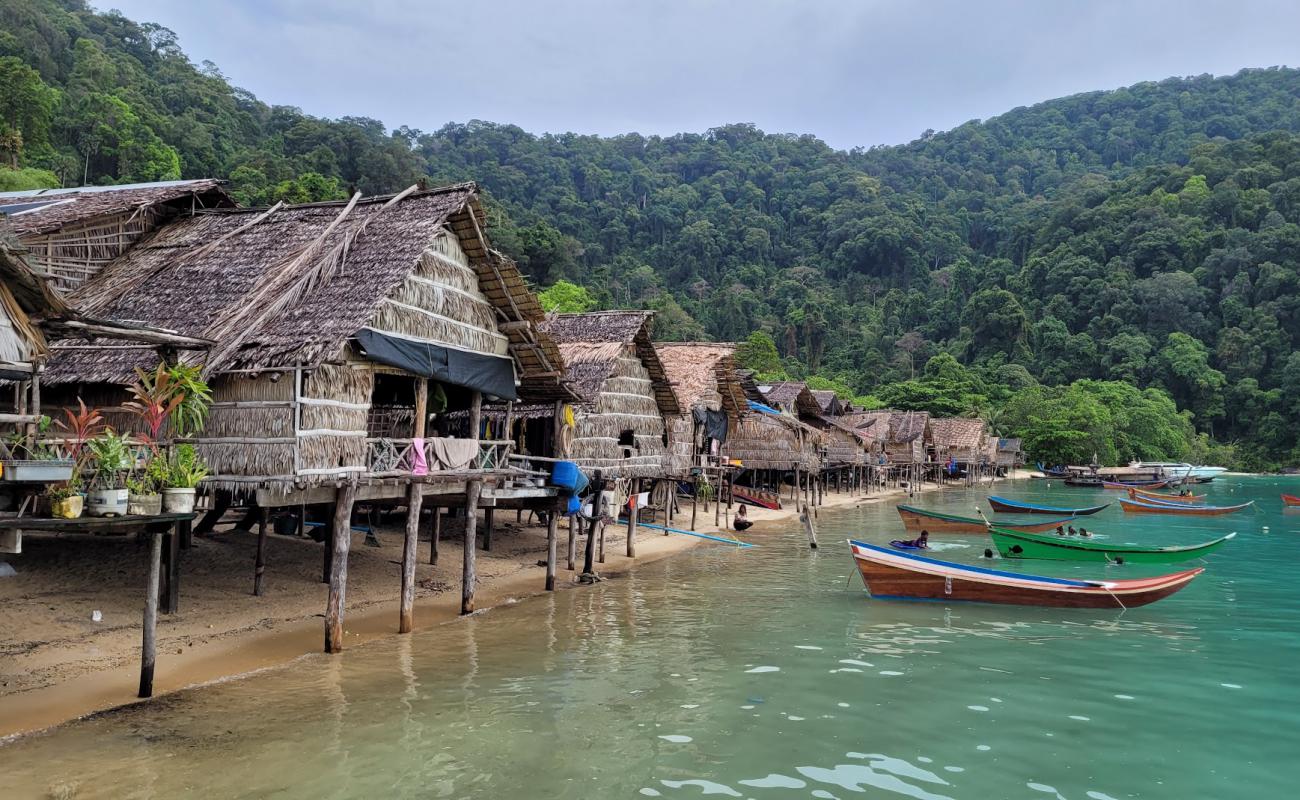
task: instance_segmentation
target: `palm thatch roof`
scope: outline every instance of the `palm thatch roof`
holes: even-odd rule
[[[932,418],[930,422],[931,439],[936,449],[978,451],[985,442],[985,423],[983,419],[961,418]]]
[[[186,211],[210,208],[234,207],[235,203],[224,188],[225,181],[214,179],[198,179],[99,187],[81,187],[61,189],[43,189],[0,193],[0,215],[7,216],[15,233],[21,237],[43,234],[96,217],[140,211],[152,207],[167,206]]]
[[[767,403],[802,417],[816,417],[822,415],[822,408],[804,382],[787,381],[760,387],[764,394]]]
[[[31,315],[46,315],[63,313],[67,310],[61,299],[27,263],[24,249],[0,217],[0,362],[24,363],[45,354],[47,345],[44,336],[31,319]]]
[[[822,414],[830,416],[840,416],[847,412],[845,406],[833,390],[810,390],[811,394],[817,403]]]
[[[930,421],[929,412],[915,411],[875,410],[847,415],[841,419],[864,437],[883,443],[909,443],[925,437]]]
[[[649,374],[656,403],[662,415],[669,416],[681,413],[681,408],[658,354],[651,340],[652,311],[605,311],[579,314],[558,314],[548,317],[540,326],[541,330],[553,337],[558,344],[565,363],[566,378],[583,402],[594,405],[606,380],[613,374],[618,358],[631,346]]]
[[[446,332],[436,339],[467,350],[514,355],[523,385],[520,393],[533,399],[572,397],[559,383],[563,368],[554,342],[536,329],[543,312],[512,261],[491,251],[482,229],[485,218],[472,182],[428,191],[412,188],[393,196],[261,209],[231,209],[205,212],[171,223],[106,268],[74,294],[72,301],[83,312],[115,320],[137,322],[219,342],[205,364],[207,373],[314,366],[340,358],[346,343],[391,304],[439,236],[449,231],[478,279],[462,289],[429,286],[429,291],[454,300],[467,289],[481,291],[489,303],[483,331],[451,318],[430,320]],[[135,348],[101,348],[59,352],[46,376],[49,382],[125,382],[153,357]],[[431,315],[409,306],[398,310],[426,319]]]
[[[668,378],[681,404],[683,413],[697,406],[702,406],[711,410],[723,410],[734,421],[749,411],[743,385],[737,370],[734,356],[736,345],[730,344],[692,342],[688,343],[660,343],[655,345]]]

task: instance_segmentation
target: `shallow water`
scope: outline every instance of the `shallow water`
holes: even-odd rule
[[[883,543],[902,532],[891,503],[821,513],[821,551],[808,552],[797,526],[753,535],[761,547],[743,551],[712,546],[641,568],[625,579],[532,599],[412,636],[375,642],[337,657],[311,656],[275,670],[88,719],[0,747],[0,795],[7,797],[507,798],[886,797],[935,798],[1244,798],[1289,796],[1300,776],[1300,584],[1290,576],[1300,552],[1300,514],[1280,510],[1279,491],[1300,493],[1300,480],[1227,477],[1210,486],[1211,503],[1258,499],[1258,510],[1209,519],[1125,516],[1115,506],[1090,519],[1088,527],[1121,541],[1191,544],[1236,530],[1239,538],[1206,560],[1210,569],[1186,590],[1155,605],[1122,613],[868,600],[842,540],[849,535]],[[1102,492],[1027,483],[999,486],[996,493],[1066,505],[1091,505]],[[1151,575],[1162,567],[1105,567],[1026,562],[1010,566],[1053,574]],[[921,497],[917,504],[969,515],[986,492],[957,490]],[[942,557],[974,562],[989,543],[982,537],[947,537]]]

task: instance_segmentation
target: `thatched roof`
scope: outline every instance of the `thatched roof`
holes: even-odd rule
[[[138,211],[151,206],[169,205],[177,210],[191,210],[234,207],[235,203],[223,188],[226,182],[214,179],[199,179],[100,187],[81,187],[62,189],[43,189],[0,193],[0,215],[7,216],[15,233],[21,237],[50,233],[66,226],[97,217]]]
[[[657,405],[664,416],[678,415],[681,408],[655,347],[651,342],[650,329],[653,311],[604,311],[581,314],[558,314],[549,316],[539,327],[558,343],[565,362],[566,379],[585,403],[594,403],[603,383],[611,375],[617,359],[627,347],[633,346],[637,356],[649,373]]]
[[[985,443],[985,424],[982,419],[960,418],[935,418],[930,420],[931,440],[937,448],[978,450]]]
[[[822,414],[830,416],[839,416],[847,412],[845,406],[839,399],[834,390],[810,390],[810,393],[818,405]]]
[[[712,410],[723,410],[734,420],[749,412],[744,389],[736,368],[734,356],[736,345],[712,343],[657,343],[655,347],[684,413],[698,405],[702,405]]]
[[[374,319],[378,309],[414,271],[424,251],[442,230],[454,233],[499,319],[519,365],[522,395],[537,399],[572,396],[559,383],[562,367],[556,347],[535,325],[543,314],[512,261],[490,251],[482,230],[484,219],[474,183],[426,191],[409,190],[396,196],[263,209],[210,211],[171,223],[109,266],[76,293],[72,301],[84,312],[120,321],[140,321],[156,327],[219,341],[205,366],[210,373],[241,369],[310,368],[339,357],[348,340]],[[123,382],[154,357],[137,349],[107,348],[59,352],[46,376],[50,382]],[[530,375],[549,373],[551,391],[528,392]]]
[[[26,259],[26,251],[13,233],[11,227],[4,218],[0,216],[0,279],[26,314],[32,315],[49,316],[67,313],[68,309],[62,298],[50,288],[44,277],[31,266]]]
[[[930,422],[929,412],[911,411],[877,410],[855,413],[840,418],[863,437],[883,443],[908,443],[923,437]]]
[[[818,417],[822,414],[822,409],[804,382],[787,381],[768,385],[760,385],[760,389],[764,395],[766,403],[801,417],[809,418]]]

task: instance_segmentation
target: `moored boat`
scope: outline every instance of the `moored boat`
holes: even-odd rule
[[[1232,506],[1185,505],[1174,503],[1152,502],[1143,502],[1122,498],[1118,501],[1125,512],[1138,513],[1176,514],[1198,516],[1214,516],[1227,514],[1242,510],[1253,505],[1253,501]]]
[[[1145,491],[1138,489],[1130,488],[1128,492],[1130,499],[1143,502],[1152,501],[1190,505],[1203,504],[1207,495],[1174,495]]]
[[[988,524],[985,520],[941,513],[901,504],[896,507],[907,531],[917,533],[924,530],[932,534],[983,534],[987,532]],[[1017,531],[1040,532],[1053,530],[1060,525],[1070,522],[1070,517],[1042,522],[1030,523],[999,523],[1000,527]]]
[[[739,502],[759,507],[775,510],[782,509],[779,494],[770,491],[741,486],[734,486],[731,490],[732,497]]]
[[[1170,482],[1167,480],[1140,482],[1125,482],[1105,481],[1101,481],[1103,487],[1109,489],[1127,490],[1134,488],[1139,488],[1148,490],[1152,490],[1166,487]]]
[[[1002,557],[1080,561],[1104,563],[1143,563],[1160,564],[1177,563],[1206,555],[1237,535],[1233,533],[1212,541],[1190,546],[1151,547],[1101,542],[1094,539],[1019,532],[997,527],[989,528],[990,535]]]
[[[1063,477],[1068,474],[1067,470],[1061,467],[1053,468],[1048,468],[1041,462],[1037,462],[1036,465],[1039,471],[1048,477]]]
[[[850,540],[853,556],[871,597],[880,599],[932,600],[1081,608],[1130,608],[1148,604],[1179,591],[1205,570],[1196,568],[1149,578],[1109,581],[1089,581],[1028,575],[957,564]]]
[[[1109,503],[1101,505],[1074,509],[1046,506],[1016,501],[996,496],[989,496],[988,500],[994,511],[1005,513],[1019,513],[1050,514],[1067,517],[1089,515],[1094,514],[1108,507]]]
[[[1285,506],[1290,507],[1300,507],[1300,497],[1287,494],[1282,494],[1281,497]]]

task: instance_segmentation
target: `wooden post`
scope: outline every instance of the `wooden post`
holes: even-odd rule
[[[723,479],[721,470],[719,468],[717,478],[714,483],[714,518],[714,525],[716,529],[721,527],[720,519],[723,502],[722,496],[723,488]]]
[[[423,488],[421,483],[414,481],[409,485],[407,503],[407,513],[402,565],[400,610],[399,615],[399,633],[410,633],[413,628],[413,610],[418,539],[418,531],[422,508]],[[416,429],[421,427],[418,415]],[[417,402],[417,413],[420,406]]]
[[[476,577],[475,570],[478,504],[482,488],[482,481],[471,480],[466,487],[466,505],[465,536],[463,548],[462,615],[474,612],[474,597]],[[480,396],[478,392],[474,392],[477,399]]]
[[[172,614],[178,612],[179,600],[179,523],[165,533],[163,560],[165,568],[165,590],[162,595],[160,612],[166,614]]]
[[[481,424],[481,415],[482,393],[476,390],[472,392],[471,399],[471,405],[469,411],[469,438],[478,440]]]
[[[593,502],[593,513],[597,515],[602,520],[598,526],[598,562],[602,564],[606,562],[605,553],[605,525],[603,521],[603,514],[597,509],[604,508],[603,494],[597,494],[596,498]]]
[[[436,565],[438,562],[438,548],[440,537],[442,510],[441,506],[432,508],[432,526],[430,544],[430,565]]]
[[[255,574],[253,592],[255,596],[263,596],[264,590],[265,555],[268,532],[268,526],[266,509],[263,507],[259,522],[257,546],[255,560]]]
[[[577,519],[573,516],[569,517],[567,548],[567,569],[572,572],[575,568],[576,554],[576,533]]]
[[[596,470],[591,483],[593,494],[591,519],[585,551],[583,575],[589,576],[594,574],[593,558],[599,529],[603,528],[602,499],[605,486],[605,481],[600,470]]]
[[[140,698],[152,697],[152,688],[156,659],[156,638],[157,610],[159,601],[162,547],[162,532],[151,532],[150,562],[143,619],[142,656],[138,694]]]
[[[485,552],[491,550],[491,541],[494,525],[494,508],[488,506],[484,511],[484,523],[483,548]]]
[[[809,508],[806,503],[804,504],[800,516],[800,521],[802,522],[808,541],[810,549],[818,549],[815,528]]]
[[[698,506],[698,492],[699,484],[698,477],[692,478],[692,492],[691,531],[696,531],[696,526]]]
[[[343,619],[344,615],[348,560],[351,537],[351,518],[356,492],[356,486],[349,481],[337,490],[332,529],[332,553],[325,625],[325,653],[336,653],[342,651],[344,644]]]
[[[639,512],[639,500],[637,496],[642,482],[638,478],[631,481],[630,498],[631,502],[628,509],[626,541],[626,557],[635,559],[635,537]]]
[[[557,501],[548,515],[547,536],[547,554],[545,587],[546,591],[554,591],[556,574],[557,558],[557,531],[560,505]]]
[[[322,583],[329,583],[332,570],[333,554],[335,546],[336,532],[333,521],[334,515],[334,509],[332,508],[330,517],[326,524],[327,528],[324,544],[323,571],[322,578]]]

